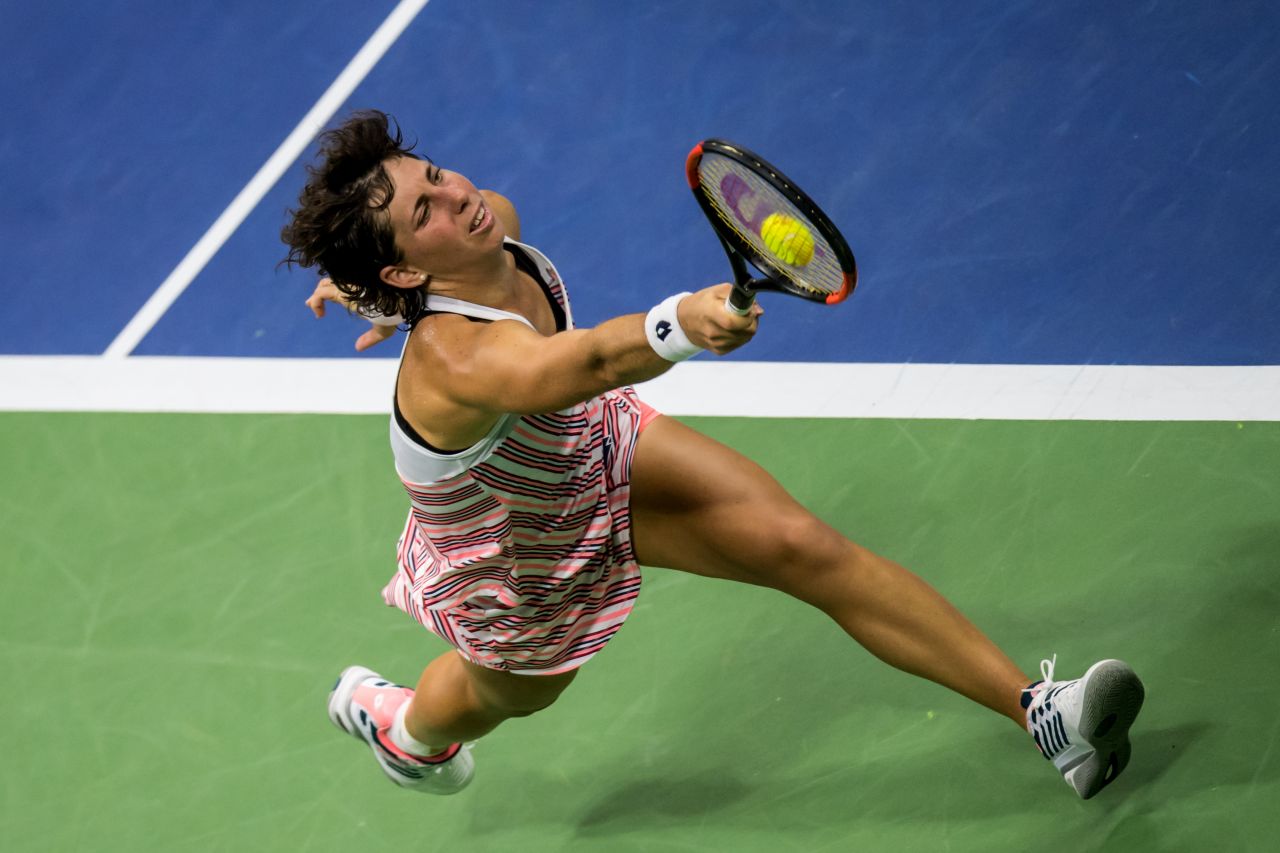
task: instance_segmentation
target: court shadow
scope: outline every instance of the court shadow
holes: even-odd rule
[[[1195,750],[1197,742],[1202,740],[1213,728],[1207,721],[1191,721],[1186,723],[1154,730],[1142,729],[1140,724],[1135,728],[1132,737],[1135,758],[1125,774],[1130,784],[1146,786],[1158,781],[1174,765],[1183,759],[1187,752]]]
[[[633,779],[593,802],[578,821],[578,834],[582,836],[603,835],[643,828],[651,829],[667,825],[680,825],[695,819],[702,822],[710,814],[733,806],[752,794],[754,789],[736,776],[733,771],[722,768],[708,768],[683,778],[657,777]]]
[[[957,760],[941,760],[930,750],[806,766],[753,772],[750,766],[728,768],[723,762],[674,780],[664,776],[633,779],[605,793],[589,805],[577,821],[577,836],[601,838],[635,831],[696,825],[701,828],[720,826],[741,831],[756,828],[763,832],[808,831],[817,826],[867,826],[868,822],[954,824],[958,815],[980,820],[1027,813],[1028,801],[1023,784],[1011,780],[1006,766],[1030,767],[1028,778],[1043,779],[1045,790],[1057,793],[1061,783],[1032,750],[1012,748],[1008,736],[993,735],[973,739]],[[689,749],[689,761],[696,761],[698,749]],[[753,773],[749,782],[738,774]]]

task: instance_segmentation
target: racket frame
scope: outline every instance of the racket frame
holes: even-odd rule
[[[748,149],[725,140],[713,138],[704,140],[693,147],[686,160],[686,177],[695,197],[724,248],[734,275],[734,288],[725,306],[736,313],[745,315],[754,301],[754,294],[759,291],[782,292],[812,301],[833,305],[845,300],[856,287],[858,275],[855,257],[843,236],[817,204],[773,165]],[[699,165],[704,153],[713,153],[731,160],[750,171],[786,198],[808,220],[806,225],[813,228],[832,248],[843,276],[842,286],[836,291],[828,293],[808,289],[793,283],[779,260],[760,252],[723,220],[701,184]],[[762,277],[752,277],[746,266],[747,261],[766,275]]]

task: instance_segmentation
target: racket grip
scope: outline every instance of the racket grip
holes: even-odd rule
[[[746,316],[755,302],[755,295],[741,286],[735,285],[726,300],[725,306],[726,310],[740,316]]]

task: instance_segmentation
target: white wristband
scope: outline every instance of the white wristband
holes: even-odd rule
[[[663,358],[672,362],[678,362],[689,359],[704,350],[691,342],[678,322],[677,311],[679,303],[691,293],[683,292],[669,297],[651,309],[647,314],[645,329],[648,342],[654,351]]]

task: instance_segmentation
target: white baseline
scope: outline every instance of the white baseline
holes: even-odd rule
[[[1280,366],[1122,366],[723,362],[702,359],[677,365],[664,376],[639,386],[642,396],[662,412],[687,416],[976,419],[1025,420],[1280,421]],[[388,414],[398,360],[385,358],[285,359],[163,357],[104,358],[93,356],[0,356],[0,411],[114,411],[153,412]]]

